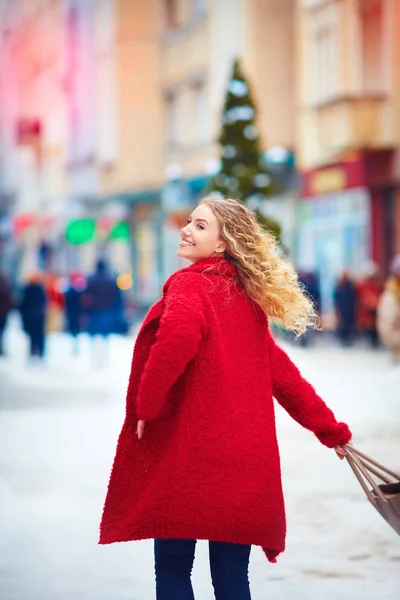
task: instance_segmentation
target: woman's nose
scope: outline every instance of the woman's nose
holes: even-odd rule
[[[181,233],[183,236],[188,235],[189,231],[189,225],[187,225],[181,229]]]

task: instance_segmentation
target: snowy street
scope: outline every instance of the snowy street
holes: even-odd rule
[[[25,355],[25,338],[17,331],[11,331],[8,340],[10,356],[0,361],[0,599],[5,600],[148,600],[154,599],[152,541],[104,546],[97,545],[99,522],[116,443],[124,415],[125,392],[134,339],[111,338],[109,367],[99,369],[92,367],[89,340],[82,338],[81,354],[73,355],[71,340],[62,334],[53,334],[49,341],[47,364],[28,364]],[[341,461],[278,407],[277,416],[288,524],[287,549],[275,565],[269,565],[259,547],[252,550],[250,574],[253,600],[310,599],[338,600],[363,599],[394,600],[400,598],[400,539],[370,505],[345,460]],[[334,411],[337,418],[348,422],[354,434],[354,445],[395,470],[400,471],[400,373],[392,369],[385,351],[372,352],[366,349],[344,349],[320,345],[306,350],[284,345],[292,358]],[[206,542],[199,542],[193,576],[196,600],[213,600],[213,594],[209,574]]]

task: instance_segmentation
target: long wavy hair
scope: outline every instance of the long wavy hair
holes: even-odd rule
[[[291,263],[283,257],[278,247],[274,236],[263,230],[253,213],[240,202],[229,198],[221,199],[206,197],[199,202],[206,205],[212,210],[218,221],[220,229],[220,234],[226,245],[225,257],[236,267],[242,284],[248,294],[274,322],[293,332],[298,336],[304,333],[308,327],[317,327],[318,319],[311,300],[306,294]]]

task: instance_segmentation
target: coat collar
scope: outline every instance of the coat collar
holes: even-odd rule
[[[167,292],[170,283],[178,274],[196,272],[209,274],[226,277],[238,278],[238,274],[236,269],[233,264],[226,259],[221,257],[214,257],[200,260],[186,268],[181,269],[172,274],[165,283],[162,290],[164,297]],[[144,320],[141,330],[142,330],[152,321],[160,317],[163,311],[163,297],[151,307]]]
[[[169,285],[172,279],[179,274],[195,272],[227,277],[238,278],[238,272],[232,263],[223,257],[212,257],[210,258],[202,259],[192,264],[188,267],[179,270],[170,276],[170,277],[163,286],[163,294],[167,291]]]
[[[185,270],[189,271],[193,271],[202,273],[206,271],[216,275],[221,275],[234,277],[238,277],[237,271],[233,264],[225,258],[221,257],[213,257],[209,258],[203,259],[194,263]]]

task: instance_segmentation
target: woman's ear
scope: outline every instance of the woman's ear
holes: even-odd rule
[[[226,249],[226,245],[224,241],[222,240],[221,240],[217,243],[216,252],[221,253],[225,252]]]

